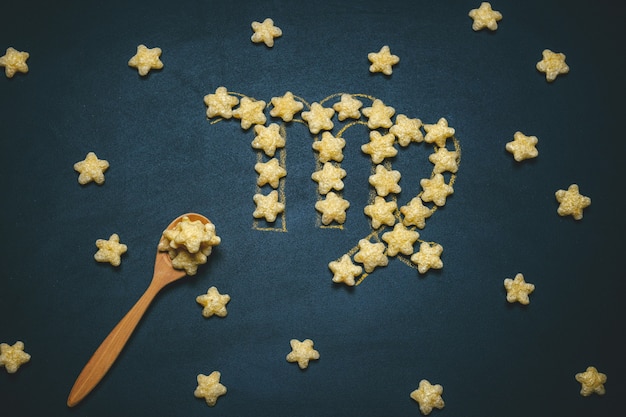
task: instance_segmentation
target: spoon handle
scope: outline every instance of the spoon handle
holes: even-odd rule
[[[151,284],[136,303],[112,330],[94,353],[81,372],[75,382],[70,392],[67,402],[68,407],[72,407],[80,402],[83,398],[89,394],[92,390],[101,380],[108,371],[120,353],[153,299],[160,289],[159,286]]]

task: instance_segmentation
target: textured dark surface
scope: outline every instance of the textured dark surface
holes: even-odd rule
[[[0,343],[22,340],[33,359],[12,376],[0,369],[0,416],[140,416],[400,416],[421,414],[409,396],[422,378],[443,385],[446,406],[431,415],[462,416],[505,415],[616,416],[626,389],[624,352],[623,187],[624,7],[608,1],[498,1],[491,4],[504,15],[497,32],[474,32],[467,14],[479,1],[231,2],[158,0],[150,2],[24,2],[3,5],[0,21],[0,52],[11,46],[30,53],[29,74],[0,79],[0,235],[4,260],[0,274]],[[210,123],[202,97],[220,87],[265,101],[289,91],[311,103],[345,91],[379,98],[399,112],[431,124],[444,116],[455,130],[463,153],[453,197],[428,220],[420,238],[442,244],[444,269],[422,275],[396,258],[352,289],[332,284],[328,263],[350,250],[371,231],[363,210],[369,196],[370,161],[359,147],[368,140],[365,127],[347,130],[345,196],[351,203],[344,229],[320,229],[315,204],[313,135],[299,122],[287,126],[286,232],[257,231],[253,226],[256,151],[249,145],[255,134],[232,120]],[[203,213],[213,220],[223,241],[199,273],[165,289],[154,302],[115,365],[94,392],[73,410],[64,405],[72,383],[97,346],[148,286],[160,232],[175,216],[192,211]],[[423,144],[400,151],[392,164],[403,173],[399,203],[404,204],[419,191],[418,179],[429,175],[428,148]],[[581,221],[557,216],[554,192],[576,182],[592,202]],[[79,186],[73,165],[91,151],[111,163],[104,185]],[[219,370],[228,393],[211,409],[193,396],[197,374]],[[95,240],[117,232],[129,249],[118,268],[94,262]],[[140,43],[162,48],[164,68],[143,78],[126,63]],[[231,297],[226,318],[203,318],[194,298],[213,285]],[[518,164],[503,148],[517,130],[539,137],[539,158]],[[571,71],[550,84],[534,67],[545,47],[566,54]],[[304,371],[285,361],[290,339],[312,338],[321,357]],[[536,286],[529,306],[507,304],[502,281],[520,272]],[[574,376],[591,364],[608,375],[605,396],[582,397]],[[401,60],[390,77],[369,73],[367,55],[386,43]],[[250,42],[250,23],[271,17],[284,32],[271,49]]]

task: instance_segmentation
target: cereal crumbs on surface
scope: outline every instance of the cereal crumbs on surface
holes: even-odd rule
[[[251,37],[252,42],[257,43],[263,42],[268,47],[273,47],[274,43],[274,38],[282,36],[282,30],[276,26],[271,18],[266,18],[262,23],[255,21],[251,25],[254,33]]]
[[[493,10],[491,4],[488,2],[482,2],[479,8],[470,10],[469,15],[473,20],[472,28],[474,31],[478,31],[482,29],[487,28],[494,31],[498,28],[497,22],[501,20],[503,16],[500,12]]]
[[[333,272],[333,276],[332,281],[336,283],[343,283],[348,286],[355,286],[355,277],[361,274],[363,270],[360,266],[354,264],[351,259],[349,255],[345,254],[339,260],[330,262],[328,265],[330,270]]]
[[[7,78],[12,78],[16,72],[27,73],[29,70],[26,60],[30,57],[28,52],[18,51],[12,47],[8,47],[6,51],[5,55],[0,57],[0,67],[5,67],[5,74]]]
[[[197,387],[194,392],[194,396],[197,398],[204,398],[208,406],[214,407],[218,398],[227,393],[227,388],[223,385],[220,382],[221,373],[217,371],[213,371],[209,376],[202,374],[197,375]]]
[[[74,170],[79,172],[78,182],[82,185],[86,184],[92,181],[99,185],[103,184],[105,180],[104,172],[109,168],[109,163],[105,160],[100,160],[94,152],[89,152],[84,160],[74,164]]]
[[[28,353],[24,352],[24,343],[21,341],[17,341],[13,346],[3,343],[0,344],[0,367],[4,366],[8,373],[16,373],[20,366],[30,361],[31,356]]]
[[[522,133],[518,131],[514,135],[514,140],[510,142],[506,143],[505,149],[510,153],[513,154],[514,160],[518,162],[522,161],[526,159],[534,158],[538,156],[538,151],[536,148],[539,139],[535,136],[527,136]]]
[[[368,59],[371,63],[369,71],[373,73],[377,72],[381,72],[386,75],[391,75],[393,71],[392,66],[397,64],[401,60],[398,56],[391,54],[390,49],[388,45],[384,45],[379,52],[372,52],[368,54]]]
[[[292,350],[286,357],[287,362],[297,362],[300,369],[304,369],[308,367],[310,360],[317,360],[320,356],[318,351],[314,349],[314,342],[310,339],[306,339],[301,342],[296,339],[290,340],[290,345]]]
[[[141,44],[137,48],[136,54],[128,61],[128,65],[137,69],[140,76],[144,76],[148,74],[151,69],[163,69],[163,64],[160,59],[162,51],[159,47],[151,48],[147,48],[145,45]]]
[[[591,205],[591,199],[580,194],[578,184],[571,184],[567,190],[560,190],[556,191],[555,196],[559,206],[556,212],[561,216],[572,215],[574,219],[579,220],[583,219],[583,209]]]
[[[127,245],[120,243],[119,236],[116,234],[112,234],[108,240],[102,239],[96,240],[96,245],[98,249],[93,258],[98,262],[107,262],[114,266],[119,266],[121,262],[121,255],[127,251]]]
[[[420,411],[424,415],[428,415],[435,408],[442,409],[445,404],[442,398],[443,388],[440,384],[433,385],[425,379],[424,379],[419,382],[418,388],[410,393],[410,397],[419,404]]]
[[[566,55],[562,53],[556,53],[546,48],[542,53],[542,60],[537,63],[536,66],[537,70],[546,74],[546,80],[550,82],[554,81],[558,75],[568,73],[570,68],[565,61]]]
[[[606,374],[598,372],[596,368],[592,366],[588,366],[586,371],[581,373],[577,373],[575,376],[576,381],[581,384],[581,389],[580,394],[583,396],[588,396],[594,393],[601,395],[605,395],[605,389],[604,385],[607,380]]]
[[[202,315],[207,318],[215,315],[219,317],[225,317],[227,313],[226,305],[231,299],[228,294],[220,294],[216,287],[214,285],[208,289],[206,294],[200,295],[196,297],[196,302],[202,306],[203,306]]]
[[[524,305],[528,305],[530,301],[528,296],[534,291],[535,287],[534,284],[526,283],[524,279],[523,274],[519,273],[513,278],[515,279],[507,278],[504,281],[504,286],[507,292],[506,300],[510,303],[518,302]]]

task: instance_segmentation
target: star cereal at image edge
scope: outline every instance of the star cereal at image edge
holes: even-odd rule
[[[469,17],[473,19],[472,30],[477,31],[486,28],[494,32],[498,27],[497,22],[502,19],[502,13],[493,10],[491,4],[488,2],[482,2],[478,9],[473,9],[468,13]]]
[[[29,53],[22,51],[18,51],[12,47],[8,47],[6,51],[5,55],[0,57],[0,67],[5,67],[5,74],[7,78],[12,78],[16,72],[27,73],[29,70],[26,60],[29,58]]]
[[[7,373],[16,373],[20,366],[30,361],[31,357],[28,353],[24,352],[24,344],[22,341],[18,341],[12,345],[12,346],[6,343],[0,343],[0,367],[5,367]]]

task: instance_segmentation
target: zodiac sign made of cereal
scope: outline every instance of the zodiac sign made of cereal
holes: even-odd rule
[[[441,206],[452,193],[461,158],[461,149],[453,129],[443,117],[431,125],[399,113],[376,98],[365,94],[336,93],[312,104],[288,91],[282,96],[272,97],[269,103],[220,87],[204,97],[207,117],[213,123],[229,119],[238,119],[243,130],[253,129],[254,135],[251,145],[257,155],[254,169],[257,174],[257,187],[254,195],[253,230],[287,232],[285,194],[287,125],[300,122],[310,130],[316,167],[311,177],[317,184],[317,199],[315,206],[318,227],[343,229],[350,203],[343,195],[343,179],[348,173],[341,166],[346,145],[345,132],[356,126],[364,126],[370,137],[360,143],[361,151],[371,158],[368,203],[362,211],[369,219],[371,232],[344,254],[328,264],[335,282],[357,285],[377,268],[388,264],[389,257],[394,257],[423,274],[429,270],[441,268],[443,264],[440,257],[443,249],[437,242],[423,240],[418,230],[424,229],[427,219]],[[428,159],[430,164],[426,174],[419,182],[420,187],[405,203],[399,203],[401,172],[393,169],[392,162],[400,149],[405,150],[414,145],[421,145],[429,149]]]

